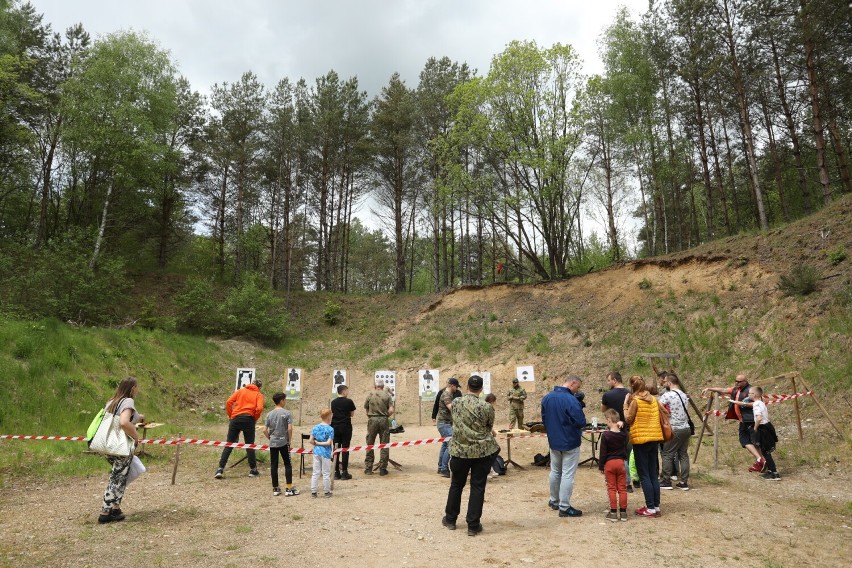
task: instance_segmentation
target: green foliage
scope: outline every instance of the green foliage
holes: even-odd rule
[[[836,247],[826,252],[826,256],[829,262],[833,267],[839,264],[847,258],[845,247],[841,244]]]
[[[284,339],[286,318],[280,313],[280,302],[269,289],[261,284],[259,276],[249,275],[244,280],[242,284],[230,289],[221,303],[217,303],[212,283],[206,280],[190,279],[183,292],[175,297],[175,303],[178,308],[178,323],[182,329],[229,336],[244,336],[275,342]]]
[[[789,275],[780,275],[778,287],[785,296],[803,296],[808,295],[817,290],[817,284],[821,276],[815,268],[808,265],[797,265]]]
[[[122,261],[104,257],[94,270],[88,266],[92,251],[89,247],[91,240],[82,233],[74,233],[61,240],[54,241],[46,248],[35,251],[28,247],[9,244],[0,250],[0,296],[7,312],[29,317],[50,317],[90,324],[111,323],[116,317],[117,309],[125,297],[128,286]]]
[[[341,306],[339,304],[335,303],[330,300],[327,300],[324,307],[323,315],[323,319],[327,325],[333,326],[338,323],[341,310]]]
[[[528,341],[526,347],[527,352],[539,355],[550,352],[551,348],[549,338],[540,332],[536,332]]]
[[[652,282],[647,278],[643,278],[643,279],[639,284],[639,288],[645,290],[650,289],[652,286]]]

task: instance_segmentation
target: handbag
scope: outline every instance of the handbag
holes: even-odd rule
[[[663,441],[667,442],[671,440],[673,436],[673,433],[670,422],[669,417],[664,408],[658,403],[659,415],[661,428],[663,437]]]
[[[690,417],[687,410],[684,402],[680,395],[677,395],[682,405],[684,412],[687,417],[687,419],[690,431],[690,435],[693,436],[695,435],[695,426]]]
[[[104,410],[103,417],[94,435],[89,443],[89,449],[93,452],[109,456],[126,457],[130,455],[133,451],[135,443],[124,431],[121,427],[120,422],[120,415]],[[116,408],[120,407],[121,401],[120,401]]]

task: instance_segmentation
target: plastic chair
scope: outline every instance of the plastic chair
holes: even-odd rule
[[[305,454],[300,452],[300,458],[299,475],[300,479],[301,479],[306,470],[305,459]],[[310,434],[301,433],[301,443],[300,448],[304,449],[305,445],[305,441],[310,439]]]

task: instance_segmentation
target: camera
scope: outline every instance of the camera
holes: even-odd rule
[[[585,397],[585,393],[582,391],[577,391],[574,395],[576,399],[577,399],[581,406],[581,408],[585,408],[587,406],[586,405],[584,401]]]

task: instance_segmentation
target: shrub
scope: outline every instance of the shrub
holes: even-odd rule
[[[540,355],[551,350],[548,337],[543,334],[538,332],[529,339],[526,348],[527,352],[535,353]]]
[[[779,288],[785,296],[791,296],[796,295],[805,296],[817,290],[817,283],[821,276],[815,268],[807,265],[799,265],[794,268],[790,275],[782,275],[779,280]]]
[[[341,311],[341,306],[335,303],[330,300],[327,300],[324,308],[323,315],[323,319],[328,325],[333,326],[337,324],[339,320],[339,316]]]
[[[652,282],[647,278],[643,278],[643,279],[639,284],[639,288],[645,290],[650,289],[652,286]]]
[[[279,313],[280,300],[273,295],[271,291],[262,284],[258,276],[253,275],[246,277],[241,286],[231,289],[227,295],[219,311],[222,332],[228,335],[245,335],[264,340],[280,341],[285,336],[285,317]]]
[[[847,257],[844,246],[839,244],[836,248],[826,251],[826,255],[829,262],[833,267],[841,263]]]
[[[213,286],[210,281],[196,278],[188,280],[182,293],[176,296],[174,301],[178,309],[178,323],[180,328],[208,333],[214,333],[218,331],[218,309],[213,296]]]

